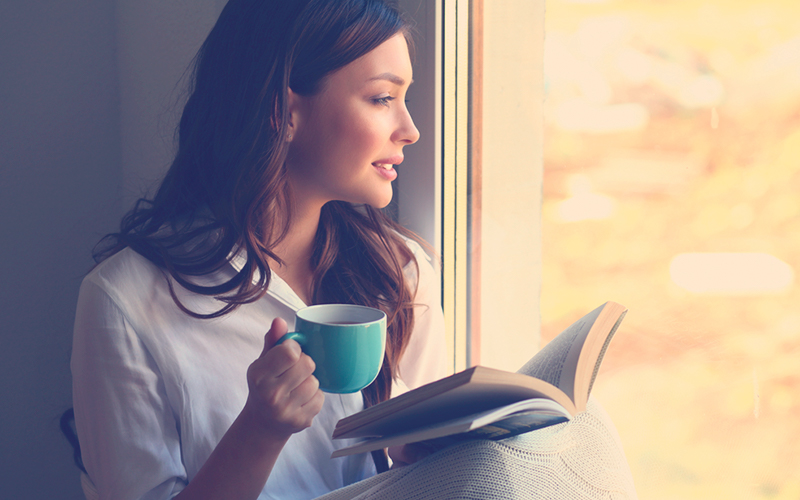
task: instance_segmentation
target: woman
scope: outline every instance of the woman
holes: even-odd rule
[[[97,257],[100,262],[82,283],[76,319],[72,359],[76,424],[90,487],[102,498],[313,498],[376,474],[372,456],[331,460],[331,432],[338,419],[404,390],[444,376],[443,321],[435,293],[435,277],[427,258],[411,235],[378,211],[389,203],[403,148],[420,136],[403,102],[412,78],[406,26],[396,12],[379,0],[230,0],[197,56],[193,86],[180,122],[178,152],[153,201],[140,201]],[[274,346],[299,308],[311,303],[358,303],[383,309],[389,318],[386,356],[378,379],[359,395],[323,395],[313,375],[313,363],[293,340]]]

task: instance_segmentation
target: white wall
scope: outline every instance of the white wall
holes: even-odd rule
[[[119,104],[115,55],[114,3],[100,0],[73,0],[69,2],[29,0],[0,3],[0,220],[0,330],[2,334],[0,362],[0,499],[81,499],[76,467],[71,463],[71,452],[58,430],[58,415],[71,405],[71,382],[68,366],[74,310],[80,278],[91,266],[90,250],[99,235],[115,227],[121,211],[116,197],[120,184]]]
[[[117,61],[119,71],[121,154],[123,178],[123,197],[127,205],[155,188],[171,162],[174,152],[174,133],[185,99],[184,89],[190,75],[189,68],[194,56],[219,15],[226,0],[116,0],[116,11],[118,46]]]
[[[224,5],[224,0],[73,0],[69,2],[29,0],[0,3],[0,230],[0,311],[2,339],[0,366],[0,499],[82,499],[77,471],[72,463],[71,450],[59,432],[58,417],[71,403],[71,379],[69,371],[72,326],[79,282],[92,265],[91,249],[103,234],[115,230],[129,203],[162,174],[172,153],[173,128],[181,107],[173,105],[183,94],[175,85]]]

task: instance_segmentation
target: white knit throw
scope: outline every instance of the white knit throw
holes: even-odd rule
[[[568,422],[500,441],[472,441],[450,447],[412,465],[387,472],[322,496],[316,500],[496,500],[541,499],[564,500],[581,499],[628,500],[637,498],[633,480],[616,430],[610,418],[594,399],[590,399],[587,410]]]
[[[523,500],[534,499],[571,500],[576,499],[633,500],[637,498],[631,474],[616,429],[607,414],[594,399],[590,399],[587,410],[568,422],[500,441],[473,441],[450,447],[409,466],[392,470],[322,496],[316,500]],[[88,500],[100,498],[86,474],[81,477],[83,489]]]

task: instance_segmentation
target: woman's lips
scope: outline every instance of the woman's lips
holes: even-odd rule
[[[375,162],[371,164],[381,176],[387,180],[392,181],[396,179],[398,173],[394,169],[394,164],[390,163],[385,163]]]
[[[393,169],[394,165],[399,165],[404,159],[402,155],[397,155],[387,158],[381,159],[372,163],[373,166],[381,176],[390,181],[396,180],[397,172]]]

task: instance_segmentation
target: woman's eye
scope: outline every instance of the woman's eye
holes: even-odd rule
[[[385,96],[381,97],[373,98],[373,101],[375,104],[379,104],[384,106],[388,106],[391,101],[395,99],[394,97],[390,96]]]

